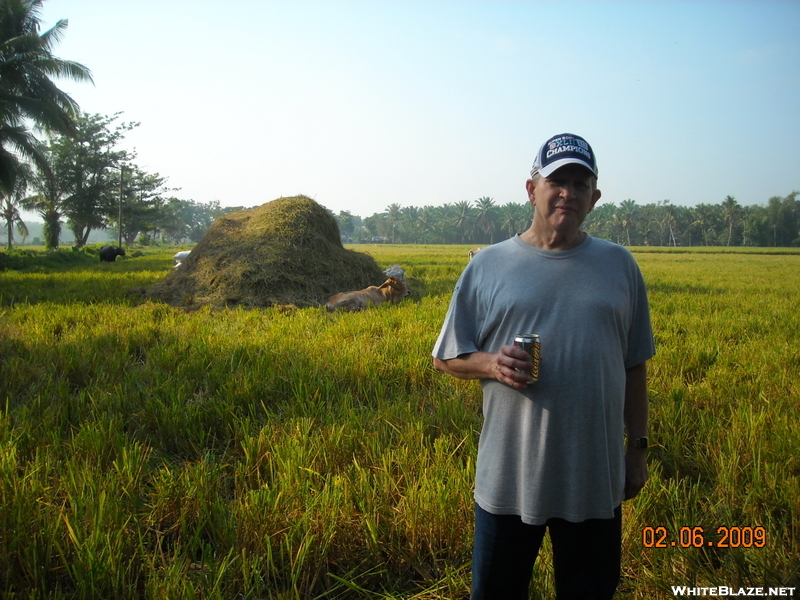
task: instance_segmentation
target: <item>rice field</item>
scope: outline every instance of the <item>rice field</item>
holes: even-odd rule
[[[352,246],[373,255],[382,268],[400,263],[422,298],[353,314],[329,314],[322,309],[200,310],[191,312],[139,300],[125,291],[160,281],[172,266],[171,250],[109,264],[75,265],[33,273],[0,272],[0,595],[5,598],[232,599],[461,599],[469,596],[474,461],[482,418],[479,384],[454,380],[433,370],[430,354],[456,280],[467,261],[467,246]],[[618,599],[673,599],[672,586],[795,587],[800,595],[800,273],[800,253],[651,252],[633,249],[649,287],[658,354],[649,364],[651,411],[650,480],[638,498],[625,504],[623,575]],[[536,565],[532,598],[554,598],[548,547]]]

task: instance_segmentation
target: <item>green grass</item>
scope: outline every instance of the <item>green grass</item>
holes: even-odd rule
[[[207,308],[189,313],[125,294],[128,288],[149,286],[170,271],[174,249],[104,265],[94,261],[31,272],[0,271],[0,595],[9,598],[464,598],[468,596],[474,462],[481,421],[479,386],[436,373],[429,356],[455,282],[467,261],[467,246],[352,246],[371,254],[383,268],[400,263],[420,293],[416,300],[354,314],[330,314],[321,309],[217,310]],[[618,598],[671,598],[670,585],[797,585],[800,566],[800,438],[795,431],[800,399],[800,255],[678,253],[636,253],[649,287],[659,354],[650,362],[651,428],[651,479],[637,500],[625,504],[624,573]],[[704,527],[709,541],[719,526],[764,526],[768,534],[765,548],[645,548],[641,530],[661,526],[677,541],[681,527]],[[534,598],[553,598],[549,552],[538,563]]]
[[[741,246],[690,246],[680,247],[658,246],[638,246],[629,248],[636,254],[649,253],[686,254],[723,254],[776,255],[796,255],[800,254],[800,248],[794,247],[785,247],[781,246],[771,247]]]

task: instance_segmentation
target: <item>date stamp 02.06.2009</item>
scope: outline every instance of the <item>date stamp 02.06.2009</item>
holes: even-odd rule
[[[701,548],[705,547],[728,548],[764,548],[767,543],[767,536],[765,528],[761,526],[718,526],[710,536],[702,526],[682,527],[677,531],[673,531],[663,526],[647,526],[642,528],[642,545],[647,548]]]

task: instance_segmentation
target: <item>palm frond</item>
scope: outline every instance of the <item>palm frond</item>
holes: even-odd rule
[[[65,35],[68,24],[68,19],[59,19],[54,26],[39,36],[45,48],[48,50],[52,49],[54,45],[61,41]]]
[[[93,82],[90,70],[80,63],[61,59],[53,55],[53,49],[65,34],[68,24],[65,18],[40,35],[42,0],[1,0],[0,5],[0,188],[7,191],[12,189],[22,160],[32,160],[44,173],[50,170],[39,143],[29,129],[28,122],[32,123],[34,131],[54,132],[73,136],[76,130],[75,123],[79,108],[75,100],[56,85],[53,80],[63,78],[81,82]]]

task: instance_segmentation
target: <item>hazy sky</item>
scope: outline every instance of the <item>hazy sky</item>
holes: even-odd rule
[[[96,85],[60,82],[86,112],[107,115],[122,111],[122,120],[142,123],[125,138],[144,170],[165,175],[179,198],[253,207],[281,196],[305,194],[337,213],[343,209],[366,217],[394,203],[419,206],[491,197],[499,204],[526,201],[524,186],[536,149],[552,134],[570,132],[585,136],[597,153],[603,203],[632,199],[641,204],[668,199],[677,204],[718,203],[731,194],[742,204],[763,204],[773,195],[785,196],[800,186],[800,1],[530,2],[259,1],[153,0],[45,0],[42,16],[45,27],[67,18],[70,26],[54,54],[90,67]]]

